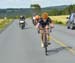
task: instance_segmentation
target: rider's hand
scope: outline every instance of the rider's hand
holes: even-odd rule
[[[54,28],[54,24],[52,22],[50,25],[51,28]]]

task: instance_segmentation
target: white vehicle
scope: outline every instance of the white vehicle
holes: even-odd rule
[[[68,17],[67,26],[68,29],[71,29],[75,28],[75,13],[73,13],[69,16],[71,17]]]

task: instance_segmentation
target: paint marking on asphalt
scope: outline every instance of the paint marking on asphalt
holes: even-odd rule
[[[58,44],[64,47],[68,50],[74,55],[75,55],[75,50],[71,48],[70,48],[62,42],[58,40],[51,37],[52,41],[53,40]]]

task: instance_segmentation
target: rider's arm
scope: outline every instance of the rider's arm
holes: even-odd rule
[[[38,29],[40,25],[41,19],[39,19],[39,21],[36,25],[35,27]]]
[[[36,28],[38,29],[40,24],[41,23],[37,23]]]
[[[54,28],[54,24],[52,19],[51,21],[50,17],[49,19],[50,23],[49,21],[50,28]]]
[[[51,18],[48,18],[49,23],[53,23],[52,22]]]

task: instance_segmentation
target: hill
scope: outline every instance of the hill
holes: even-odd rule
[[[32,9],[30,8],[8,8],[6,9],[0,9],[0,17],[9,16],[7,17],[17,16],[24,15],[28,16],[32,15]],[[61,5],[63,6],[56,6],[43,8],[40,10],[44,11],[48,11],[54,9],[62,10],[63,9],[69,6],[65,5]]]

